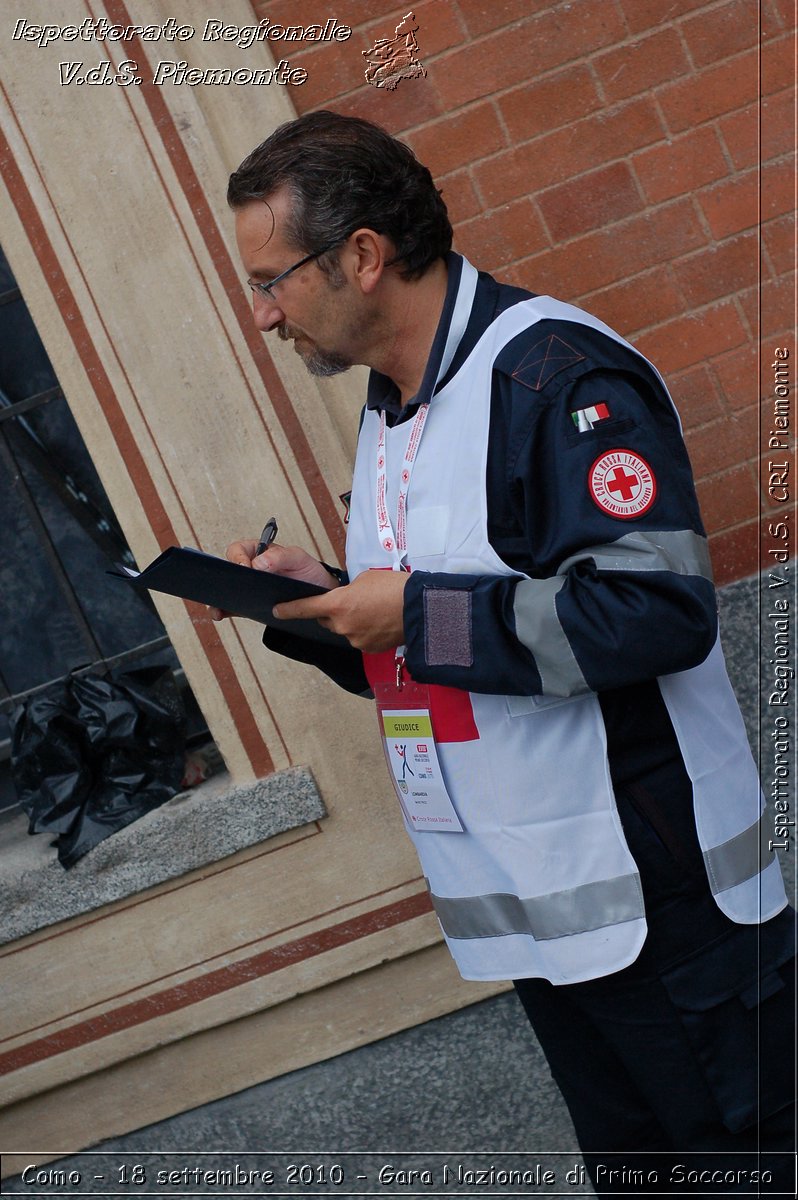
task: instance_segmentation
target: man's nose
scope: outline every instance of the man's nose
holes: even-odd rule
[[[259,292],[253,291],[253,316],[256,327],[263,332],[268,332],[285,321],[285,314],[276,301],[269,298]]]

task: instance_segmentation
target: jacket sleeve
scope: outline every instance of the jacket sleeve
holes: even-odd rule
[[[262,637],[263,644],[272,651],[294,660],[315,666],[340,687],[354,694],[371,698],[372,694],[364,669],[362,653],[353,647],[338,646],[305,638],[267,626]],[[343,585],[349,581],[346,572],[326,563],[321,563],[329,572],[337,577]]]
[[[599,355],[585,353],[571,370],[553,371],[547,388],[532,388],[510,370],[495,373],[491,414],[488,489],[488,533],[495,550],[519,575],[470,575],[412,572],[405,591],[406,663],[415,679],[487,693],[567,696],[625,686],[695,666],[707,656],[717,636],[717,613],[706,539],[697,504],[691,470],[675,410],[657,377],[639,357],[612,351],[609,364]],[[495,513],[510,533],[496,531]]]
[[[353,647],[331,645],[280,631],[272,627],[266,627],[262,639],[263,643],[267,648],[288,658],[315,666],[340,687],[354,694],[370,698],[372,694],[364,669],[362,653]]]

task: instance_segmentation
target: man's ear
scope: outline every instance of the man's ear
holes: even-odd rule
[[[389,239],[369,228],[365,227],[355,231],[350,237],[346,247],[350,277],[364,295],[372,294],[381,279],[386,266],[392,257],[393,247]]]

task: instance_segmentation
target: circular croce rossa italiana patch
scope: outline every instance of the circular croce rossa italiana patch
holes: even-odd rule
[[[651,467],[638,455],[628,450],[618,449],[603,453],[593,464],[590,470],[588,483],[592,499],[603,512],[620,519],[629,519],[639,516],[648,510],[656,497],[656,483]]]

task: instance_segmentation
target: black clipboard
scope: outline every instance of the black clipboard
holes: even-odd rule
[[[169,547],[140,573],[120,564],[109,575],[124,581],[137,590],[152,590],[219,608],[232,615],[246,617],[264,625],[314,641],[349,647],[350,643],[343,637],[328,630],[313,619],[279,620],[272,616],[272,608],[278,603],[323,594],[325,589],[308,583],[242,566],[189,547]]]

